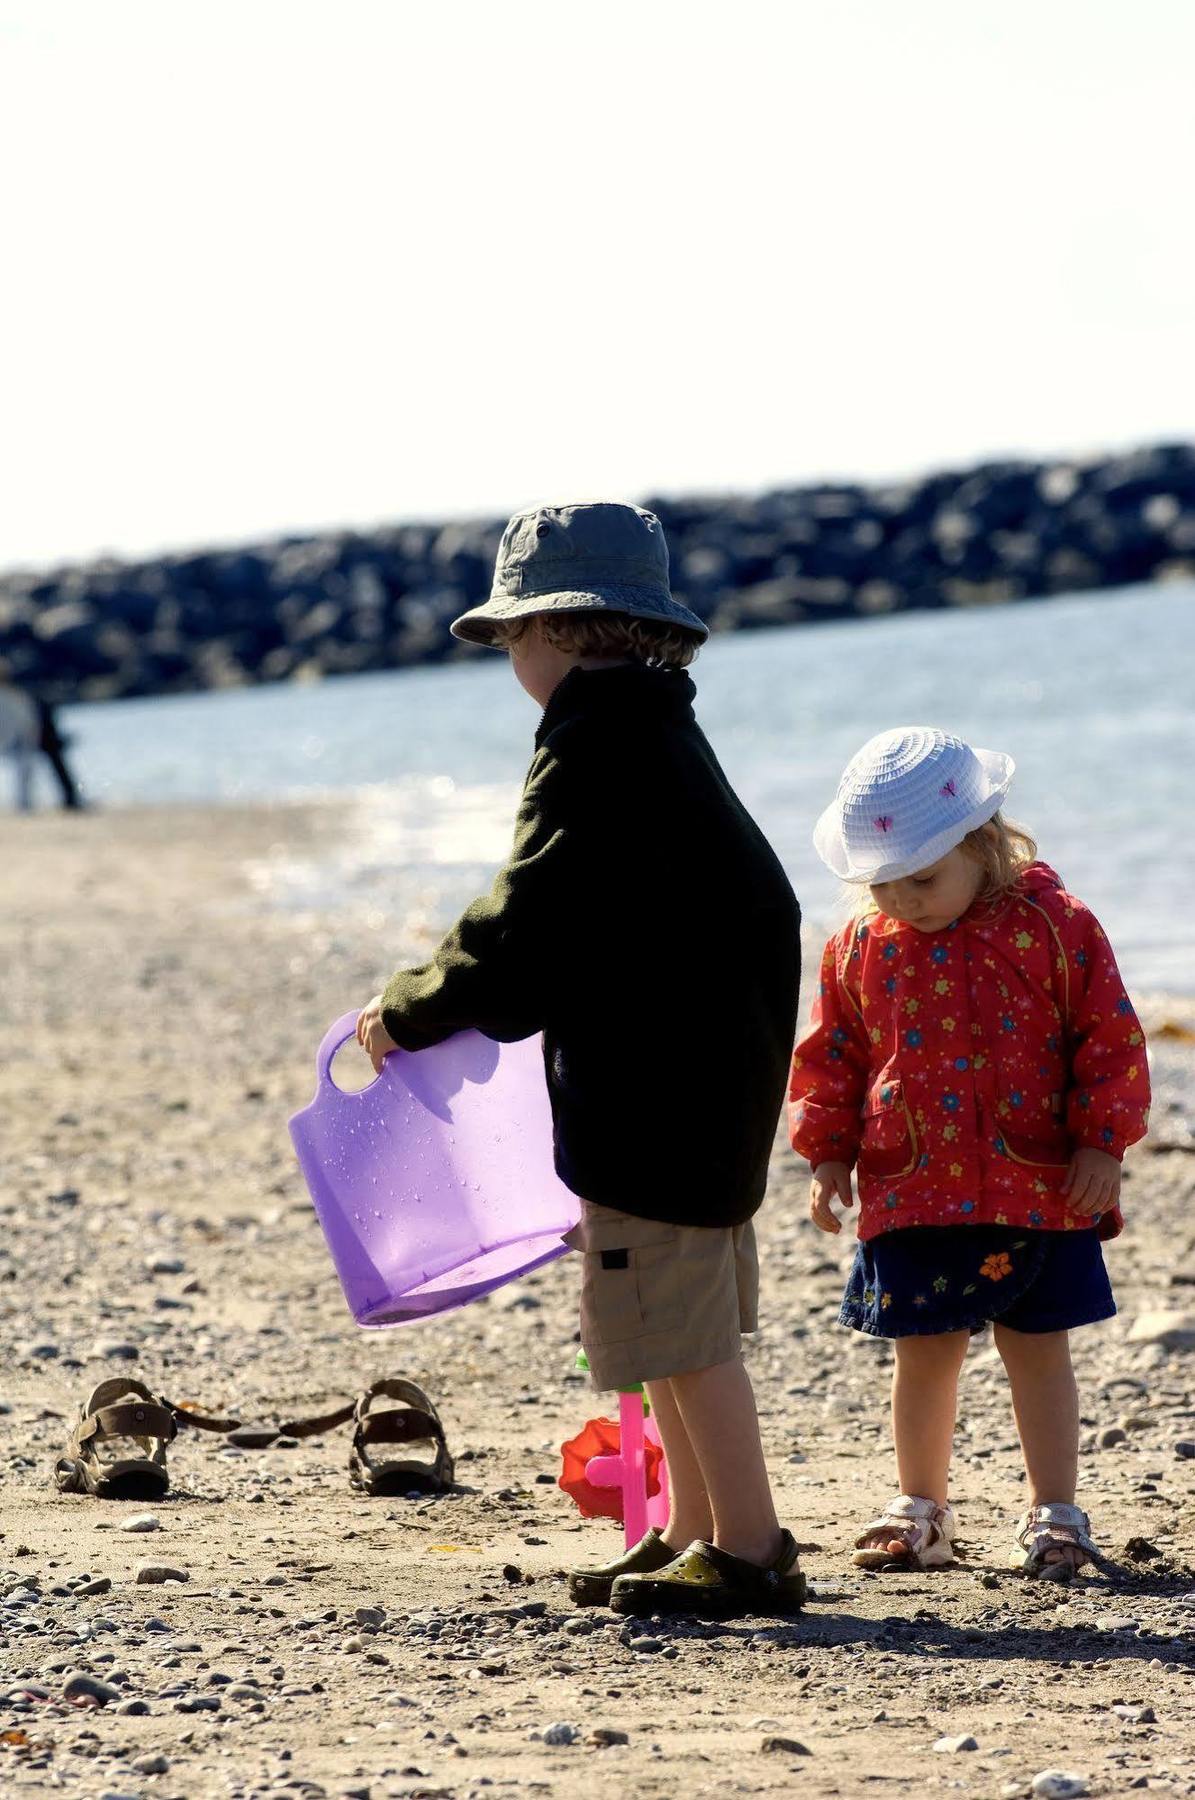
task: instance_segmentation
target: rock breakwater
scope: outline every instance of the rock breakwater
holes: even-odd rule
[[[1167,578],[1195,577],[1195,445],[1176,444],[1094,459],[1048,463],[1009,461],[887,485],[823,484],[751,496],[648,500],[669,532],[675,591],[717,631],[879,614],[915,608],[983,605]],[[0,576],[0,676],[60,701],[137,695],[364,671],[476,654],[449,637],[450,618],[486,594],[502,521],[488,520],[339,532],[131,562],[107,560],[61,570]]]

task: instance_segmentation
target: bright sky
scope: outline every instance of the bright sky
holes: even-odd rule
[[[507,511],[545,498],[751,488],[821,477],[904,473],[993,453],[1082,449],[1192,434],[1195,419],[1195,236],[1190,229],[1195,151],[1195,6],[1179,0],[464,0],[0,0],[0,567],[408,517]]]

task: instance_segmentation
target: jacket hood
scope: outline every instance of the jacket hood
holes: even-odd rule
[[[1021,889],[1030,893],[1048,891],[1061,892],[1065,887],[1060,877],[1053,868],[1041,861],[1035,861],[1024,868],[1020,875],[1018,885]]]

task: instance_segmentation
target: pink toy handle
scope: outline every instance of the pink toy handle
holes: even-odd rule
[[[655,1415],[651,1414],[644,1420],[644,1438],[662,1451],[658,1466],[658,1477],[659,1489],[656,1495],[648,1498],[646,1504],[647,1524],[661,1530],[667,1525],[670,1515],[670,1493],[668,1469]]]
[[[339,1050],[351,1039],[355,1038],[359,1012],[351,1012],[344,1015],[328,1028],[318,1048],[316,1056],[316,1069],[318,1082],[346,1098],[352,1098],[331,1079],[331,1064]]]
[[[639,1391],[620,1394],[620,1447],[623,1476],[622,1483],[625,1541],[629,1550],[646,1534],[647,1522],[643,1397]]]

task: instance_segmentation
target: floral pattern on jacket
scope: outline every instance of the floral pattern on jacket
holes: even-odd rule
[[[1060,1229],[1096,1226],[1108,1238],[1123,1227],[1119,1209],[1097,1220],[1072,1213],[1060,1189],[1071,1156],[1082,1145],[1118,1156],[1148,1128],[1149,1076],[1144,1037],[1105,934],[1093,915],[1043,863],[1024,869],[1013,893],[996,903],[978,903],[945,930],[924,934],[880,915],[851,923],[826,944],[811,1029],[795,1050],[788,1095],[792,1146],[814,1166],[829,1159],[857,1166],[860,1240],[904,1226],[980,1223]]]

